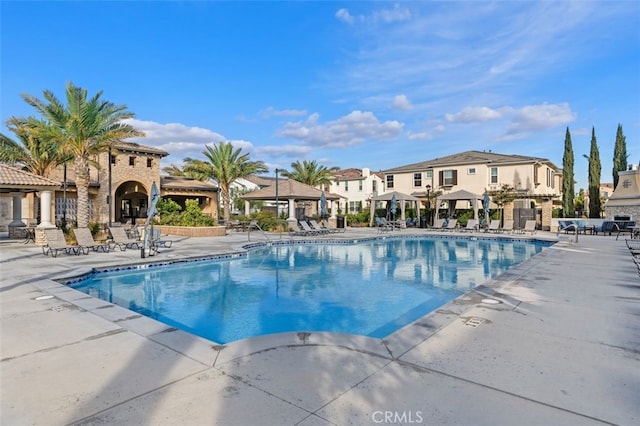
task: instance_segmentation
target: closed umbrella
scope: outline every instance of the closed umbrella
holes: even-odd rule
[[[487,223],[488,225],[489,220],[490,204],[490,200],[489,193],[485,192],[483,200],[483,207],[485,215],[485,223]]]
[[[391,212],[393,216],[393,220],[395,220],[395,216],[397,211],[397,200],[395,194],[394,194],[391,199]]]
[[[320,213],[322,218],[324,219],[327,214],[326,204],[327,204],[326,196],[324,192],[322,192],[320,199]]]

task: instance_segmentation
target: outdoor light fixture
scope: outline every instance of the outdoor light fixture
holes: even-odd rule
[[[429,226],[431,225],[431,221],[430,204],[430,197],[431,185],[427,184],[429,185],[426,185],[427,200],[427,226]]]

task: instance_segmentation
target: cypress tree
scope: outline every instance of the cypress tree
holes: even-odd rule
[[[614,149],[613,168],[613,178],[614,190],[618,183],[619,178],[618,171],[625,171],[627,168],[627,163],[628,157],[626,149],[626,137],[624,136],[621,124],[618,124],[617,132],[616,137]]]
[[[592,133],[589,161],[589,218],[601,218],[600,184],[601,172],[601,165],[595,133],[595,129],[593,126]]]
[[[563,166],[562,183],[563,205],[563,217],[567,218],[575,216],[575,211],[574,200],[575,196],[574,181],[574,153],[572,147],[571,135],[567,126],[564,145]]]

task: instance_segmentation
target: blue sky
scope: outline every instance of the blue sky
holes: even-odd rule
[[[63,100],[66,81],[88,89],[90,95],[102,89],[104,99],[127,106],[136,116],[133,124],[148,135],[138,143],[165,149],[170,153],[162,165],[179,164],[184,157],[202,158],[205,144],[228,140],[271,168],[288,168],[295,160],[315,160],[324,165],[383,170],[472,149],[544,157],[562,167],[565,128],[570,128],[575,156],[575,173],[579,189],[587,186],[587,161],[581,155],[589,153],[591,127],[595,127],[602,165],[602,182],[611,182],[613,146],[618,123],[623,125],[630,163],[640,163],[640,1],[593,1],[353,2],[314,1],[280,2],[143,1],[43,2],[1,0],[0,117],[3,123],[11,116],[26,116],[35,113],[20,97],[23,92],[40,97],[46,88]]]

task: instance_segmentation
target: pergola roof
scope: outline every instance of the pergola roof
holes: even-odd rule
[[[283,179],[278,181],[278,199],[309,200],[320,200],[323,191],[300,182],[290,179]],[[241,195],[240,198],[247,200],[274,200],[276,195],[276,184]],[[337,200],[343,197],[336,194],[324,192],[327,200]]]
[[[420,201],[420,199],[412,195],[406,194],[396,191],[385,193],[377,196],[372,199],[378,201],[390,201],[393,197],[395,195],[397,201]]]
[[[54,190],[60,187],[60,183],[54,180],[33,174],[12,166],[5,164],[0,164],[0,192],[32,192],[46,190]]]

